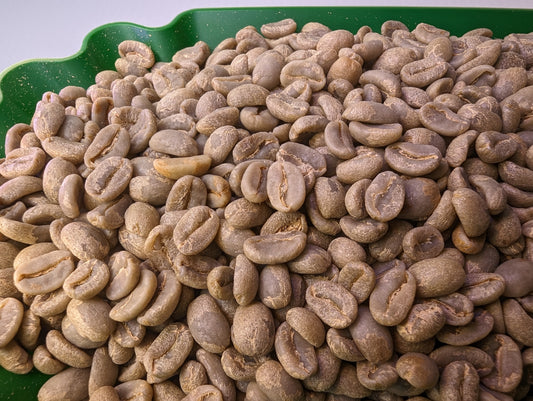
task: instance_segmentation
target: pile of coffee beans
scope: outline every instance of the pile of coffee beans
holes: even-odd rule
[[[205,400],[222,401],[372,400],[376,401],[527,400],[533,376],[533,34],[513,34],[496,39],[488,28],[475,29],[459,37],[424,22],[410,30],[400,21],[385,21],[378,33],[365,26],[351,32],[311,22],[298,29],[294,20],[288,19],[256,27],[246,26],[211,50],[203,41],[178,51],[169,62],[156,61],[150,46],[130,39],[119,44],[115,69],[99,72],[90,88],[71,86],[42,95],[30,124],[18,123],[6,133],[5,156],[0,165],[0,366],[19,375],[34,369],[53,376],[41,387],[38,400]]]

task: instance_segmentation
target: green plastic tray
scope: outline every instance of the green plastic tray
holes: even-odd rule
[[[387,20],[400,20],[412,29],[422,21],[448,30],[454,35],[460,35],[472,29],[483,27],[490,28],[496,37],[501,38],[510,33],[525,33],[533,31],[533,9],[425,8],[411,7],[282,7],[278,8],[247,8],[201,9],[190,10],[179,15],[166,26],[151,28],[123,22],[109,24],[96,28],[86,36],[78,53],[63,59],[47,59],[31,60],[14,65],[0,73],[0,155],[4,152],[3,139],[9,127],[18,122],[29,123],[34,111],[35,104],[45,91],[57,91],[68,85],[90,86],[94,81],[94,76],[101,70],[114,68],[114,61],[118,57],[117,46],[124,39],[134,39],[150,44],[158,60],[168,61],[178,49],[192,45],[199,40],[203,40],[212,48],[221,40],[232,36],[244,26],[253,25],[259,28],[262,24],[292,17],[300,27],[307,22],[318,21],[334,29],[346,29],[356,32],[361,26],[367,25],[379,33],[381,24]],[[34,400],[40,386],[49,378],[35,371],[23,376],[14,375],[0,368],[0,400],[21,401]]]

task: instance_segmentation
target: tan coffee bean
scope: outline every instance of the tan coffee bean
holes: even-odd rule
[[[118,156],[114,156],[106,159],[99,163],[86,179],[85,185],[85,189],[88,194],[103,202],[110,201],[117,198],[125,189],[128,185],[133,173],[133,168],[129,159],[123,158]]]
[[[193,156],[176,158],[170,158],[156,159],[154,162],[154,168],[165,177],[177,180],[182,177],[187,175],[200,176],[206,173],[209,169],[211,165],[211,158],[206,155]]]
[[[230,345],[230,326],[217,304],[214,298],[207,294],[204,294],[194,299],[190,304],[187,311],[187,322],[194,340],[204,349],[210,352],[221,353]],[[211,328],[207,328],[206,325],[211,325]]]
[[[115,322],[109,318],[109,313],[112,307],[105,301],[98,298],[94,298],[87,300],[80,300],[74,299],[69,302],[66,313],[68,317],[78,333],[83,336],[94,342],[105,341],[114,330],[115,326]]]
[[[66,369],[47,380],[40,389],[38,393],[38,399],[48,401],[60,399],[76,401],[80,401],[88,397],[88,383],[90,375],[90,369],[86,368],[83,369],[71,367]]]
[[[162,382],[172,376],[182,365],[191,350],[193,346],[193,338],[187,326],[179,323],[167,325],[151,344],[146,351],[143,357],[143,362],[147,372],[147,379],[148,383]]]
[[[176,225],[173,238],[179,251],[186,255],[194,255],[199,253],[207,247],[214,239],[219,227],[219,218],[211,209],[206,206],[196,206],[186,212]]]
[[[140,273],[140,277],[136,286],[129,294],[126,298],[124,298],[111,309],[109,316],[116,321],[123,322],[131,320],[135,318],[146,308],[155,292],[157,287],[157,279],[154,273],[146,269],[142,269]]]
[[[18,300],[14,298],[5,298],[0,301],[0,347],[4,347],[11,341],[14,339],[22,323],[24,312],[23,304]]]
[[[72,254],[68,251],[62,250],[55,250],[47,253],[37,258],[31,259],[22,264],[16,269],[14,277],[15,286],[22,292],[31,295],[45,294],[61,287],[65,279],[74,269],[74,263]]]
[[[49,351],[55,358],[69,366],[80,369],[91,367],[92,358],[90,355],[74,345],[67,340],[59,330],[50,330],[46,336],[46,346]]]
[[[81,222],[73,222],[64,226],[61,232],[61,241],[74,256],[81,260],[98,259],[102,259],[108,254],[110,247],[109,242],[101,230],[89,224]]]

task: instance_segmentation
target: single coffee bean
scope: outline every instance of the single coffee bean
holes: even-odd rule
[[[397,332],[406,340],[410,342],[417,342],[427,340],[434,336],[443,328],[446,321],[444,313],[437,302],[431,300],[414,304],[413,305],[405,319],[398,325],[396,327]]]
[[[357,301],[351,293],[339,284],[328,281],[318,281],[307,288],[306,295],[306,300],[309,306],[325,324],[338,329],[346,328],[354,321],[357,315],[358,306]]]
[[[41,400],[48,401],[60,399],[76,401],[87,399],[88,395],[88,383],[90,375],[90,368],[83,368],[83,369],[71,367],[66,369],[47,380],[40,389],[37,396]]]
[[[416,292],[418,297],[436,297],[448,295],[456,291],[461,288],[465,280],[465,273],[462,265],[458,260],[443,256],[436,256],[438,257],[421,260],[411,265],[408,270],[415,278],[417,284],[417,288]]]
[[[439,166],[442,156],[437,148],[431,145],[418,144],[406,142],[397,142],[386,147],[384,157],[386,162],[395,170],[400,173],[415,177],[429,174]]]
[[[292,292],[289,270],[286,265],[278,264],[276,265],[268,265],[263,267],[259,274],[259,278],[258,295],[261,302],[271,309],[280,309],[285,307],[290,303]]]
[[[6,346],[11,341],[14,339],[22,323],[24,312],[23,304],[18,300],[14,298],[5,298],[0,301],[0,347]]]
[[[270,360],[265,362],[257,369],[256,376],[257,383],[262,392],[266,394],[270,400],[280,400],[295,401],[303,398],[303,389],[301,383],[296,379],[291,376],[285,371],[280,363],[274,360]]]
[[[305,248],[306,242],[306,234],[300,231],[290,231],[273,234],[255,236],[248,239],[244,242],[243,247],[244,253],[248,259],[255,263],[262,264],[274,264],[285,263],[295,258],[302,253]]]
[[[486,352],[479,348],[471,346],[458,346],[444,345],[432,351],[429,355],[436,362],[440,369],[455,361],[462,361],[469,362],[476,370],[479,377],[483,377],[489,374],[494,369],[494,362],[490,356]]]
[[[185,213],[175,226],[173,238],[179,251],[186,255],[193,255],[197,254],[206,248],[214,239],[219,227],[219,219],[213,210],[206,206],[196,206]]]
[[[130,160],[119,156],[114,156],[106,159],[97,165],[93,171],[88,176],[85,185],[85,191],[90,195],[99,201],[103,202],[110,201],[118,197],[127,187],[132,176],[133,170]]]
[[[47,253],[37,258],[29,260],[22,264],[15,270],[14,279],[14,283],[18,290],[25,294],[32,295],[44,294],[55,290],[61,287],[65,279],[74,269],[74,262],[72,254],[68,251],[62,250],[55,250]]]
[[[214,298],[207,294],[204,294],[194,299],[189,305],[187,312],[187,322],[192,336],[196,342],[209,352],[220,353],[230,345],[230,326],[227,320],[218,306]]]
[[[148,383],[162,382],[175,374],[187,357],[193,346],[193,338],[186,325],[180,323],[176,323],[166,326],[163,330],[150,345],[144,354],[143,361],[147,374],[147,379]]]
[[[405,266],[400,265],[397,267],[390,269],[377,279],[376,284],[369,298],[369,309],[374,319],[380,324],[387,326],[394,326],[402,322],[407,316],[414,301],[416,290],[416,283],[415,278],[409,271],[405,269]]]
[[[400,378],[405,380],[414,387],[418,389],[429,389],[434,387],[438,383],[439,377],[439,370],[435,361],[425,354],[413,352],[401,355],[396,362],[396,370]]]
[[[393,362],[386,362],[377,364],[367,361],[359,361],[356,365],[358,379],[363,386],[373,391],[381,391],[385,390],[391,386],[397,381],[399,377]]]
[[[372,180],[365,193],[365,208],[370,217],[378,221],[384,222],[392,220],[398,215],[403,207],[405,195],[403,181],[398,175],[389,171],[380,173]]]
[[[302,175],[299,169],[291,163],[281,162],[276,162],[269,167],[267,178],[267,191],[268,197],[274,208],[279,211],[288,212],[292,212],[298,210],[303,204],[305,200],[305,183]]]
[[[78,300],[74,299],[69,302],[67,309],[67,315],[70,321],[80,335],[94,342],[105,341],[115,329],[115,322],[109,318],[109,314],[111,307],[107,302],[102,299],[96,297],[88,300]]]
[[[109,252],[110,246],[107,239],[101,230],[87,223],[79,221],[75,221],[64,226],[61,232],[61,240],[68,250],[76,257],[81,260],[98,259],[103,259],[105,255]]]
[[[254,302],[246,306],[239,306],[237,307],[231,328],[231,338],[234,346],[241,354],[254,357],[267,355],[273,349],[275,332],[274,322],[272,314],[268,308],[263,304],[258,302]]]
[[[479,376],[475,368],[469,361],[458,360],[450,363],[445,366],[441,374],[439,384],[439,390],[442,396],[446,399],[462,399],[466,401],[477,400],[479,396]]]
[[[137,284],[134,289],[130,292],[128,296],[122,299],[113,307],[109,313],[109,316],[114,320],[120,322],[125,322],[136,318],[146,307],[149,303],[157,288],[157,277],[150,270],[142,269],[140,273],[140,277]]]
[[[314,347],[308,342],[297,332],[293,330],[287,322],[283,322],[277,329],[275,337],[275,350],[279,360],[285,371],[294,378],[302,380],[307,378],[314,374],[319,369]]]

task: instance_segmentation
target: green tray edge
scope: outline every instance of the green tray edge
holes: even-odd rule
[[[191,9],[179,14],[168,24],[158,27],[149,27],[128,22],[119,22],[102,25],[92,30],[84,37],[80,50],[72,55],[64,58],[24,60],[0,72],[0,153],[3,157],[5,133],[12,125],[19,122],[29,123],[36,103],[45,91],[58,91],[66,85],[78,85],[87,87],[93,83],[95,74],[104,69],[112,69],[114,61],[118,56],[117,44],[126,39],[136,39],[151,45],[158,60],[169,60],[178,49],[194,44],[197,40],[205,40],[212,49],[220,40],[234,35],[238,30],[247,25],[253,25],[258,28],[265,23],[287,18],[294,18],[300,27],[307,22],[319,21],[334,29],[349,29],[353,31],[366,24],[379,33],[380,24],[389,19],[400,20],[412,29],[420,22],[425,22],[450,31],[453,35],[460,35],[473,28],[484,27],[492,29],[495,37],[503,38],[508,33],[524,33],[533,31],[533,9],[450,7],[347,7],[240,7]],[[39,388],[49,377],[34,370],[27,375],[17,375],[0,368],[0,400],[11,401],[24,401],[36,399]],[[163,40],[167,35],[171,35],[168,41]]]

